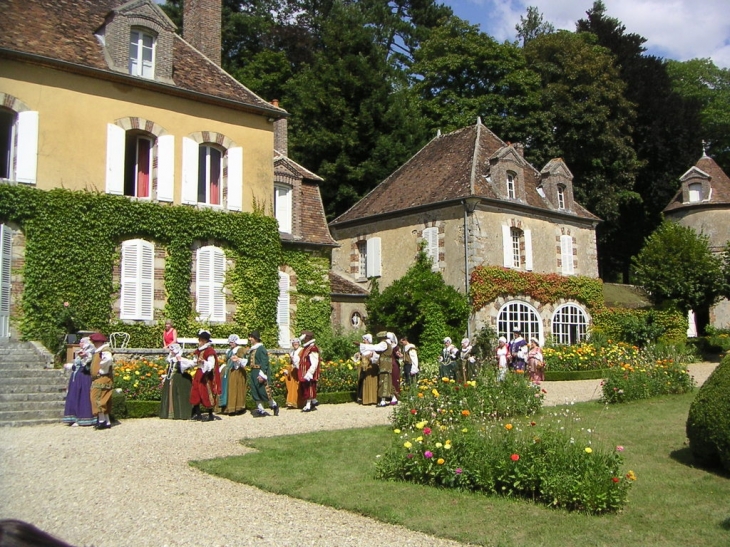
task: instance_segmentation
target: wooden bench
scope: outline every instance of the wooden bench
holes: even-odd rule
[[[177,343],[181,345],[182,349],[185,350],[185,344],[198,346],[199,342],[199,338],[178,338]],[[211,338],[210,343],[215,346],[228,346],[229,343],[227,338]]]

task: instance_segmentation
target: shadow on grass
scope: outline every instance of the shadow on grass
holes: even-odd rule
[[[719,477],[730,479],[730,473],[719,467],[710,467],[701,465],[694,457],[690,447],[687,446],[669,453],[670,458],[679,463],[688,467],[701,470]],[[730,521],[729,517],[726,522]]]
[[[730,531],[730,517],[729,517],[720,523],[720,527],[725,530]]]

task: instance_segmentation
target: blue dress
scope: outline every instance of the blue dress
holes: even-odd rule
[[[97,418],[92,412],[90,393],[92,380],[89,367],[89,363],[85,363],[81,358],[77,357],[73,364],[67,392],[64,413],[62,421],[70,425],[77,424],[80,426],[88,426],[97,424]]]

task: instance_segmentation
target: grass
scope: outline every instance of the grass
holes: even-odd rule
[[[600,442],[624,445],[625,469],[633,469],[638,477],[629,494],[629,503],[621,513],[597,517],[548,508],[525,501],[437,489],[406,483],[384,482],[374,479],[374,460],[390,443],[393,432],[386,427],[323,432],[243,441],[260,452],[242,456],[194,462],[195,466],[206,472],[274,492],[349,511],[437,536],[475,544],[506,546],[584,547],[610,545],[663,546],[730,546],[730,480],[727,476],[692,467],[690,450],[685,444],[685,422],[693,393],[608,406],[589,402],[573,406],[585,427],[597,428]]]

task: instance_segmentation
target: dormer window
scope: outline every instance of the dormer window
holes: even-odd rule
[[[275,184],[274,201],[275,216],[279,225],[279,231],[285,233],[292,233],[292,188],[287,185]]]
[[[561,185],[560,184],[557,188],[558,209],[563,210],[565,209],[565,187]]]
[[[688,185],[688,198],[690,203],[700,202],[703,198],[702,191],[702,184],[698,183],[693,183]]]
[[[507,173],[507,195],[509,199],[515,199],[516,195],[515,184],[515,173]]]
[[[129,63],[129,71],[130,75],[143,77],[149,79],[154,79],[155,43],[155,37],[150,33],[139,29],[135,29],[130,32]]]

